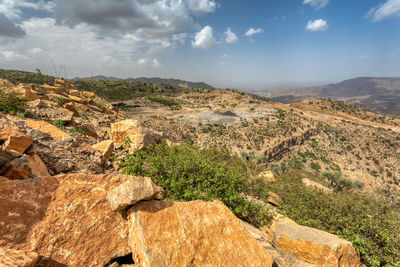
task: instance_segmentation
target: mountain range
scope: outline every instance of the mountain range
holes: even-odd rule
[[[395,114],[400,114],[400,78],[378,77],[361,77],[347,80],[345,80],[339,83],[313,87],[304,87],[288,90],[284,90],[276,92],[258,92],[258,94],[269,97],[274,101],[289,103],[298,102],[306,99],[315,97],[320,98],[331,98],[345,101],[348,103],[354,104],[378,113]]]

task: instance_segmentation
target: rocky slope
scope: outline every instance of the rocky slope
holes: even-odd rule
[[[286,219],[271,207],[274,223],[259,230],[241,221],[220,201],[208,202],[199,201],[187,202],[176,202],[163,200],[163,190],[147,177],[121,175],[116,159],[160,141],[163,137],[176,142],[179,136],[168,128],[157,127],[161,119],[146,116],[140,120],[126,119],[129,115],[114,109],[109,103],[90,92],[78,91],[73,85],[57,79],[55,85],[21,84],[16,85],[1,79],[0,88],[4,92],[13,92],[27,99],[27,119],[0,112],[0,265],[5,266],[269,266],[360,266],[360,256],[351,243],[331,234],[298,225]],[[188,101],[197,97],[213,99],[207,102],[197,102],[200,107],[214,102],[226,107],[254,104],[256,112],[251,111],[239,113],[252,121],[258,120],[267,104],[269,112],[276,114],[276,129],[269,133],[271,140],[274,133],[278,136],[290,136],[297,131],[299,137],[287,142],[291,146],[300,146],[316,133],[307,120],[297,122],[304,124],[304,131],[294,130],[294,122],[283,119],[281,111],[277,110],[269,103],[246,96],[244,102],[241,96],[233,92],[223,91],[208,95],[188,95],[181,100]],[[198,139],[199,144],[204,144],[217,140],[211,135],[206,139]],[[183,120],[176,120],[183,129],[190,129]],[[293,124],[289,131],[280,130]],[[260,127],[260,134],[269,129]],[[248,145],[258,141],[248,139]],[[266,142],[259,146],[261,151]]]

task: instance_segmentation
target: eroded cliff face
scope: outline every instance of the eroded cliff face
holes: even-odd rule
[[[313,136],[319,133],[317,128],[311,128],[299,133],[297,133],[290,137],[276,143],[267,148],[265,152],[266,160],[267,163],[274,161],[278,161],[279,160],[294,147],[297,146],[304,144],[307,141]]]

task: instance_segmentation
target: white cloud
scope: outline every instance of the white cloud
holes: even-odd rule
[[[320,31],[325,31],[329,28],[328,27],[327,21],[326,21],[323,19],[319,19],[312,21],[308,21],[306,28],[307,30],[315,32]]]
[[[245,33],[245,37],[246,36],[250,37],[256,34],[262,33],[265,31],[261,28],[256,28],[258,29],[251,28]]]
[[[169,49],[173,49],[181,39],[178,37],[176,41],[164,40],[153,40],[150,42],[138,38],[131,34],[126,34],[117,39],[110,37],[99,38],[93,28],[94,27],[86,24],[81,24],[73,28],[63,25],[56,25],[54,18],[32,18],[21,23],[20,26],[26,33],[25,37],[8,43],[0,43],[0,62],[8,68],[31,70],[39,68],[45,73],[53,75],[57,75],[52,66],[52,60],[57,67],[61,64],[65,64],[70,67],[71,72],[62,75],[66,78],[71,78],[77,76],[90,75],[90,73],[114,73],[114,75],[130,72],[139,73],[143,73],[155,67],[162,67],[158,57],[163,55]]]
[[[376,7],[372,8],[367,14],[368,17],[373,17],[371,18],[375,21],[379,21],[392,17],[400,17],[400,0],[387,0],[385,3],[381,4]]]
[[[209,13],[214,12],[217,7],[217,3],[215,1],[211,0],[188,0],[188,6],[191,11],[197,16],[201,16],[207,13]]]
[[[225,32],[224,31],[225,41],[227,43],[237,43],[239,40],[237,36],[234,32],[232,32],[230,27],[229,26]]]
[[[17,19],[21,17],[22,13],[21,8],[31,9],[36,10],[42,10],[50,12],[54,7],[54,2],[50,1],[38,0],[40,1],[33,2],[25,0],[0,0],[0,12],[9,18],[13,19]]]
[[[210,26],[205,26],[202,30],[196,33],[194,41],[192,41],[192,45],[194,48],[209,49],[213,47],[216,43],[216,40],[213,35],[213,28]]]
[[[328,4],[330,0],[304,0],[303,5],[307,5],[308,4],[315,8],[316,10],[320,9],[324,7]]]

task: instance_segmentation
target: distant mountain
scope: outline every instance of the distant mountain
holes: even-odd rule
[[[357,78],[346,80],[339,83],[313,87],[305,87],[294,89],[262,94],[263,95],[267,95],[274,101],[286,103],[298,102],[311,97],[331,98],[345,101],[349,103],[358,105],[365,108],[378,113],[384,113],[400,115],[400,78],[368,77],[360,77]]]
[[[198,88],[213,89],[214,87],[210,85],[203,82],[193,82],[177,79],[169,79],[159,78],[155,77],[151,78],[142,77],[138,78],[130,78],[124,79],[111,76],[107,76],[100,75],[96,76],[95,76],[83,78],[74,78],[74,80],[86,80],[91,79],[102,80],[123,81],[142,82],[158,84],[164,84],[168,85],[181,87],[193,89],[191,88]]]

